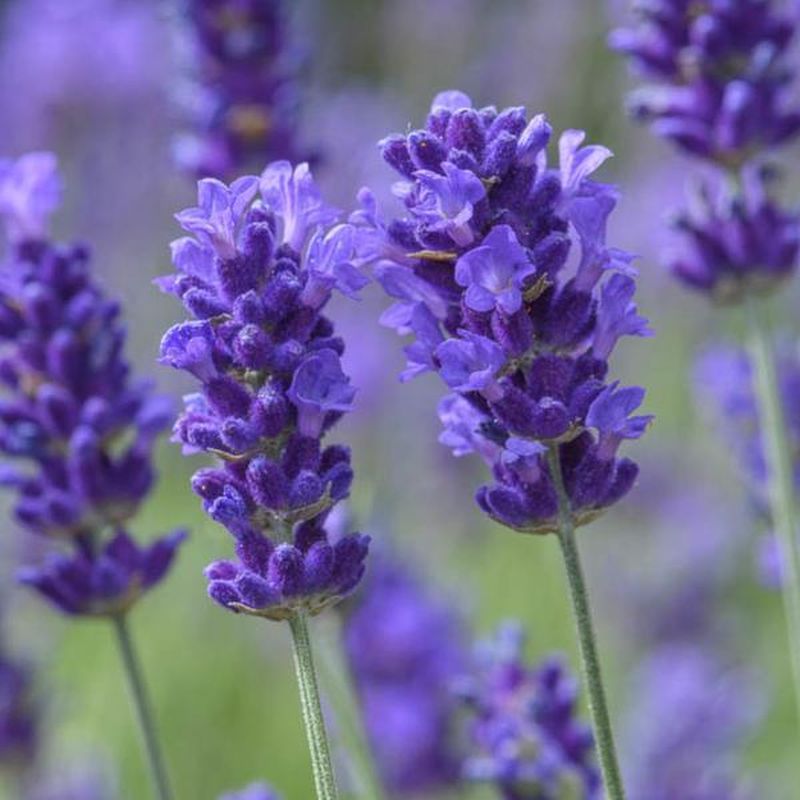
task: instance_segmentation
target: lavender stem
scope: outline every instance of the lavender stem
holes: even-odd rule
[[[295,667],[299,688],[303,720],[307,735],[317,796],[318,800],[337,800],[338,795],[326,728],[321,706],[319,689],[308,626],[308,620],[304,611],[297,611],[289,619],[293,639]]]
[[[789,438],[781,400],[766,304],[749,298],[749,316],[752,354],[756,372],[756,390],[761,426],[764,436],[770,504],[780,555],[782,575],[782,588],[795,686],[795,694],[800,714],[800,555],[795,518],[794,484],[792,459],[789,447]]]
[[[559,514],[559,540],[563,556],[578,635],[582,669],[587,688],[588,699],[602,774],[608,800],[624,800],[625,792],[620,772],[598,653],[589,597],[578,550],[569,499],[563,480],[558,450],[558,446],[551,446],[548,455],[548,461],[553,482],[558,496]]]
[[[127,618],[123,615],[118,615],[111,618],[119,647],[131,697],[135,708],[140,729],[144,742],[155,795],[160,800],[171,800],[172,796],[162,753],[160,747],[148,696],[141,668],[135,650],[127,623]]]

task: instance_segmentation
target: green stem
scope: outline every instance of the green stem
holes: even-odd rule
[[[330,696],[335,717],[340,727],[347,754],[351,760],[354,780],[357,795],[372,800],[385,800],[385,790],[376,772],[366,733],[360,704],[353,683],[351,670],[343,653],[343,635],[340,617],[332,613],[328,619],[333,621],[320,641],[321,667],[323,675],[323,683]]]
[[[136,655],[125,615],[113,616],[112,621],[121,655],[132,701],[134,705],[145,748],[154,789],[154,795],[160,800],[171,800],[172,795],[169,786],[165,764],[160,748],[141,668]]]
[[[782,589],[794,677],[795,694],[800,714],[800,553],[795,515],[793,464],[788,431],[784,416],[781,395],[765,301],[759,301],[751,298],[749,302],[751,345],[755,369],[757,397],[766,458],[770,504],[780,555],[782,575]]]
[[[558,498],[559,512],[559,540],[564,560],[578,636],[583,675],[587,686],[589,706],[593,722],[597,750],[608,800],[624,800],[625,793],[618,762],[597,647],[588,593],[575,537],[575,527],[568,496],[563,480],[557,444],[550,448],[548,457],[551,474]]]
[[[300,610],[288,618],[293,638],[295,667],[299,688],[302,714],[308,740],[316,790],[318,800],[337,800],[338,795],[328,739],[320,700],[320,696],[306,613]]]

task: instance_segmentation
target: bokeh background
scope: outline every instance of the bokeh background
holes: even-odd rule
[[[302,136],[325,155],[317,172],[328,198],[346,210],[363,183],[387,187],[392,179],[374,144],[381,136],[421,122],[434,92],[459,87],[481,104],[518,105],[547,112],[556,129],[580,127],[617,154],[603,174],[619,184],[624,195],[613,223],[612,243],[640,254],[640,309],[651,319],[656,338],[624,342],[614,364],[621,376],[647,387],[646,411],[657,416],[652,431],[635,447],[642,478],[627,500],[581,534],[614,711],[621,729],[623,762],[635,758],[638,744],[672,725],[657,704],[658,690],[641,688],[642,671],[658,646],[654,607],[664,608],[699,584],[696,603],[714,619],[696,640],[714,652],[727,676],[748,685],[728,698],[747,706],[745,732],[723,752],[760,798],[794,798],[800,770],[780,597],[759,579],[759,530],[734,465],[692,380],[694,356],[708,342],[738,335],[736,314],[722,314],[674,283],[661,264],[670,239],[665,220],[693,167],[632,123],[624,113],[625,65],[605,47],[607,32],[625,13],[625,3],[593,0],[302,0],[292,23],[305,57]],[[12,156],[43,147],[59,154],[67,189],[57,233],[91,242],[102,281],[125,303],[133,362],[177,397],[189,387],[155,363],[160,333],[177,318],[177,306],[151,286],[152,278],[169,270],[169,241],[179,233],[171,215],[193,202],[194,186],[174,168],[173,141],[181,121],[175,98],[184,67],[174,41],[181,24],[179,7],[154,0],[6,0],[0,3],[0,155]],[[403,387],[394,380],[403,363],[399,343],[377,324],[383,299],[371,288],[362,304],[339,303],[333,315],[352,344],[348,359],[359,393],[357,408],[337,434],[353,446],[357,479],[350,509],[361,530],[391,541],[460,612],[478,637],[509,616],[525,622],[532,659],[558,650],[576,666],[575,639],[555,539],[528,540],[489,523],[471,502],[481,465],[454,460],[437,442],[437,379],[427,376]],[[138,609],[132,623],[152,691],[178,798],[204,800],[253,779],[267,778],[290,800],[310,799],[312,790],[292,671],[288,629],[225,613],[206,598],[202,567],[230,551],[229,537],[204,516],[187,483],[195,464],[166,443],[159,449],[160,484],[133,528],[144,538],[181,524],[192,531],[171,578]],[[44,762],[58,774],[84,770],[106,772],[122,798],[147,798],[149,789],[116,650],[107,625],[63,620],[13,584],[13,569],[31,554],[7,514],[2,547],[2,610],[5,646],[32,669],[44,724]],[[783,297],[785,321],[791,327],[796,290]]]

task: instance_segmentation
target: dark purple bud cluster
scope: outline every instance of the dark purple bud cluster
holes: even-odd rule
[[[314,614],[353,590],[363,573],[369,538],[354,533],[332,542],[324,523],[333,506],[348,495],[353,476],[348,448],[338,445],[322,446],[321,439],[350,407],[355,393],[340,364],[344,343],[322,311],[334,288],[353,296],[367,281],[353,264],[353,228],[334,224],[338,213],[323,204],[306,164],[294,168],[287,162],[275,162],[259,177],[241,177],[229,187],[213,178],[199,182],[199,206],[176,215],[179,222],[191,235],[172,244],[176,273],[158,281],[163,289],[178,296],[193,319],[173,326],[162,339],[161,362],[192,374],[202,384],[202,393],[189,395],[174,432],[186,452],[207,452],[219,457],[219,467],[199,469],[191,483],[210,517],[226,527],[235,539],[238,561],[215,561],[207,570],[210,597],[229,609],[276,619],[284,618],[301,608]]]
[[[493,640],[478,650],[476,670],[461,686],[465,702],[475,717],[470,728],[474,755],[465,762],[465,776],[473,781],[493,784],[504,800],[561,800],[574,797],[595,800],[601,796],[600,774],[594,762],[594,744],[591,729],[576,718],[578,686],[558,659],[550,659],[532,669],[524,660],[524,636],[519,625],[509,623],[499,628]]]
[[[631,100],[637,116],[653,121],[653,130],[685,151],[709,162],[718,174],[704,180],[691,209],[677,215],[675,225],[683,240],[683,252],[669,263],[677,276],[690,287],[723,301],[739,300],[751,294],[773,289],[795,270],[800,244],[800,212],[781,210],[771,190],[778,170],[761,162],[766,152],[800,135],[800,108],[791,102],[791,85],[796,74],[787,52],[796,32],[797,18],[772,0],[639,0],[636,6],[642,21],[636,28],[616,30],[611,37],[612,47],[628,55],[641,74],[658,82],[636,92]]]
[[[546,462],[549,449],[557,448],[576,525],[587,522],[627,493],[637,476],[636,464],[616,454],[622,440],[642,436],[650,417],[631,416],[645,394],[639,387],[621,388],[607,381],[609,356],[621,336],[650,334],[634,303],[635,273],[630,254],[606,245],[606,222],[618,199],[616,188],[588,178],[611,154],[601,146],[583,147],[584,133],[567,130],[559,140],[560,168],[547,167],[546,150],[552,131],[543,114],[528,120],[524,107],[475,109],[467,95],[452,91],[436,96],[425,129],[388,137],[381,144],[385,160],[404,178],[394,189],[405,205],[406,215],[386,223],[379,218],[372,193],[361,191],[362,208],[351,219],[358,227],[359,256],[372,266],[386,293],[397,302],[383,314],[382,323],[416,339],[405,349],[409,363],[401,379],[436,370],[452,392],[441,401],[439,413],[445,429],[440,440],[459,455],[477,451],[491,466],[495,484],[481,488],[476,498],[484,511],[500,523],[522,532],[545,533],[558,529],[556,488]]]
[[[198,178],[209,176],[231,179],[251,167],[279,158],[295,159],[298,153],[297,124],[299,96],[296,80],[300,57],[291,43],[287,17],[292,4],[281,0],[184,0],[186,11],[185,49],[194,81],[186,90],[185,103],[191,129],[177,142],[177,157],[182,166]]]
[[[24,578],[64,611],[83,614],[118,613],[165,574],[181,536],[172,535],[153,545],[152,550],[140,551],[121,529],[150,492],[154,476],[151,454],[157,437],[169,424],[172,405],[145,381],[133,381],[124,353],[125,335],[117,302],[107,299],[91,274],[88,249],[81,245],[63,246],[51,242],[46,233],[47,218],[57,205],[61,189],[53,155],[35,152],[14,162],[0,162],[0,215],[5,221],[9,246],[0,284],[0,383],[6,389],[0,403],[0,451],[9,459],[2,471],[2,483],[16,491],[15,517],[27,530],[61,540],[71,551],[42,567],[25,570]],[[143,581],[141,562],[148,561],[154,551],[160,566]],[[103,538],[110,529],[116,531],[116,539],[105,545]],[[128,544],[119,553],[112,544],[121,538]]]
[[[688,286],[708,293],[720,302],[739,301],[748,295],[770,291],[793,274],[800,252],[800,213],[783,211],[773,198],[771,188],[775,176],[769,168],[752,166],[743,171],[740,191],[732,190],[730,182],[722,177],[707,180],[701,184],[689,209],[678,214],[672,224],[682,235],[682,246],[670,259],[671,270]]]
[[[670,140],[689,153],[737,168],[755,153],[780,145],[800,132],[800,111],[791,101],[791,84],[796,75],[788,54],[796,29],[796,20],[773,0],[637,0],[635,8],[640,20],[637,27],[613,31],[610,41],[613,48],[629,56],[638,73],[654,82],[631,96],[631,108],[636,117],[652,122],[654,133]]]
[[[416,796],[456,786],[460,781],[461,756],[456,726],[459,709],[457,699],[452,692],[452,683],[463,671],[467,662],[461,622],[454,608],[433,595],[409,569],[384,555],[371,566],[370,575],[346,621],[345,645],[362,708],[368,737],[384,784],[394,797]]]

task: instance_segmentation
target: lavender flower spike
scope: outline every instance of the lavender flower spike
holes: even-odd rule
[[[493,639],[478,649],[474,671],[462,681],[460,691],[473,716],[471,731],[472,755],[464,762],[465,777],[471,781],[493,784],[504,800],[559,800],[566,797],[578,797],[593,800],[601,796],[600,774],[594,762],[593,739],[590,729],[576,718],[577,686],[559,659],[550,658],[534,669],[524,663],[524,636],[519,625],[508,623],[499,628]]]
[[[326,519],[334,505],[347,496],[352,479],[349,450],[341,445],[322,446],[322,439],[341,416],[351,408],[355,393],[340,365],[344,344],[322,310],[336,288],[351,296],[364,282],[353,279],[353,229],[347,225],[333,226],[337,213],[323,205],[306,165],[295,167],[276,161],[259,178],[243,177],[229,187],[217,181],[200,180],[198,208],[177,214],[178,221],[192,236],[172,245],[176,274],[159,280],[160,286],[181,299],[192,320],[175,325],[162,338],[161,362],[192,374],[200,383],[200,393],[189,397],[174,434],[187,450],[213,453],[221,463],[198,470],[191,483],[210,517],[224,526],[234,538],[237,559],[214,562],[206,569],[210,597],[229,610],[275,619],[289,619],[298,611],[316,614],[353,590],[363,573],[369,538],[356,534],[335,539],[326,531]],[[325,261],[336,263],[330,270],[322,266]]]
[[[174,533],[143,549],[125,532],[125,525],[148,495],[154,478],[151,454],[158,435],[168,425],[171,414],[169,401],[155,394],[149,382],[133,380],[123,353],[126,333],[120,321],[118,303],[107,299],[91,275],[88,249],[83,245],[58,245],[47,234],[48,215],[57,207],[61,189],[54,155],[34,152],[14,162],[0,161],[0,214],[8,232],[9,250],[3,265],[0,292],[0,361],[5,392],[0,405],[0,451],[8,460],[2,470],[2,483],[16,492],[15,517],[26,530],[52,538],[55,552],[44,565],[22,569],[19,577],[62,611],[76,615],[118,615],[165,577],[183,533]]]
[[[611,47],[627,55],[638,73],[653,82],[630,97],[634,116],[650,122],[656,134],[670,140],[689,153],[726,165],[739,166],[756,152],[781,145],[800,132],[800,110],[792,100],[791,83],[796,75],[789,53],[797,27],[796,15],[771,0],[714,1],[698,6],[688,0],[636,0],[639,23],[634,27],[615,31],[610,38]]]
[[[292,5],[284,0],[185,0],[186,12],[182,43],[192,80],[183,90],[188,129],[176,144],[177,157],[181,166],[197,177],[212,176],[229,180],[256,164],[279,158],[295,158],[300,150],[297,138],[299,95],[297,76],[299,61],[297,49],[292,42],[288,18]]]
[[[398,193],[408,214],[383,223],[379,219],[372,194],[362,189],[363,209],[352,216],[361,261],[373,264],[377,279],[397,303],[385,313],[383,321],[416,340],[405,349],[410,361],[404,379],[434,369],[457,396],[442,403],[443,442],[453,445],[457,455],[476,450],[488,461],[495,482],[478,490],[477,502],[488,515],[505,526],[527,533],[553,533],[559,526],[554,481],[546,462],[549,449],[558,449],[575,524],[587,523],[631,489],[638,470],[633,462],[615,455],[620,440],[642,434],[651,417],[617,418],[627,407],[622,398],[643,396],[640,389],[618,391],[614,432],[607,430],[609,404],[608,359],[621,336],[651,334],[634,301],[635,283],[631,256],[606,244],[606,223],[619,197],[615,188],[589,178],[610,154],[603,146],[583,146],[583,133],[569,130],[560,138],[558,169],[547,166],[546,149],[553,131],[541,114],[528,122],[523,108],[474,108],[465,94],[450,92],[435,98],[425,129],[388,137],[381,144],[385,159],[402,177]],[[445,188],[457,229],[431,216],[431,192]],[[573,249],[579,251],[577,271],[572,273],[567,259]]]
[[[621,389],[608,380],[608,359],[620,336],[650,334],[633,301],[633,256],[606,244],[607,221],[619,198],[616,188],[590,178],[611,153],[602,146],[584,146],[584,132],[568,129],[558,140],[559,167],[548,167],[547,150],[553,130],[541,114],[528,121],[525,108],[476,108],[463,92],[445,92],[435,97],[424,129],[390,137],[381,143],[384,159],[403,178],[394,191],[404,202],[404,212],[389,222],[380,220],[372,192],[360,191],[361,208],[350,219],[358,228],[358,257],[371,266],[387,294],[398,301],[383,317],[402,335],[414,335],[404,379],[427,370],[437,371],[452,391],[438,406],[445,431],[440,439],[458,455],[477,451],[490,465],[494,482],[479,489],[475,498],[483,512],[504,526],[528,534],[557,533],[564,557],[577,623],[603,773],[609,799],[622,800],[624,794],[591,623],[591,615],[574,532],[622,498],[631,489],[639,470],[631,460],[617,456],[621,440],[641,437],[651,417],[630,415],[641,403],[645,391],[637,387]],[[448,207],[459,224],[445,226],[431,217],[429,191],[447,185],[458,200]],[[483,185],[483,196],[467,196],[468,174]],[[431,172],[451,180],[431,181]],[[458,192],[450,185],[457,176]]]

